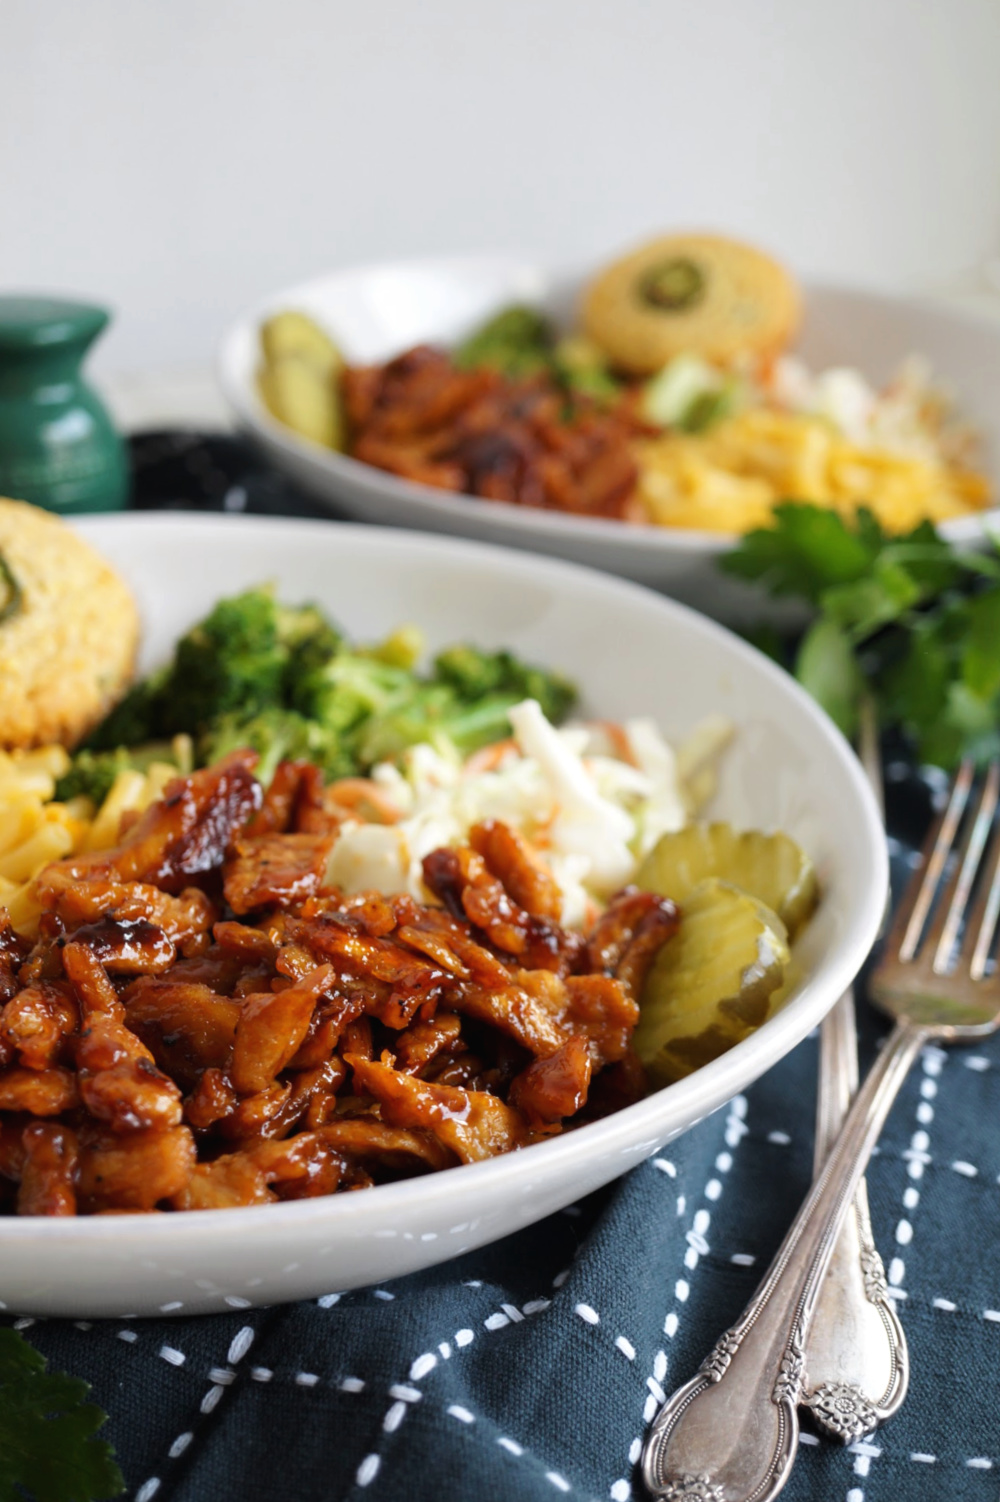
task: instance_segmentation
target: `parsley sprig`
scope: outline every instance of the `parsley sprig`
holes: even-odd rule
[[[47,1372],[45,1359],[15,1330],[0,1328],[0,1502],[79,1502],[99,1502],[119,1495],[125,1487],[110,1444],[93,1436],[108,1417],[97,1405],[87,1401],[89,1384],[61,1373]]]
[[[873,693],[882,727],[899,727],[912,741],[921,760],[948,768],[966,753],[981,759],[1000,753],[1000,547],[995,543],[984,552],[960,551],[939,536],[928,521],[903,536],[887,537],[870,511],[862,509],[851,526],[831,510],[810,504],[786,501],[775,508],[775,526],[750,532],[721,563],[725,571],[741,579],[759,582],[776,596],[799,596],[816,609],[815,618],[793,651],[789,666],[849,737],[855,733],[863,693]],[[780,658],[786,650],[774,638],[760,642]]]

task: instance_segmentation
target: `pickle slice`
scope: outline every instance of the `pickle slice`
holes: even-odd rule
[[[273,315],[262,324],[260,334],[265,360],[271,364],[291,355],[307,360],[321,371],[332,376],[339,376],[345,362],[339,349],[320,326],[304,313],[292,310]]]
[[[747,1036],[766,1019],[772,994],[781,986],[791,956],[782,919],[757,898],[716,877],[699,882],[683,904],[679,929],[660,951],[643,988],[639,1023],[632,1041],[655,1086],[667,1084],[702,1066]]]
[[[332,380],[310,360],[291,353],[261,367],[258,376],[260,393],[267,407],[278,420],[294,431],[330,449],[342,449],[344,438],[344,421],[338,389]]]
[[[765,834],[758,831],[736,832],[728,823],[695,823],[663,836],[642,862],[636,877],[637,885],[683,904],[697,885],[708,877],[719,877],[759,899],[778,914],[792,938],[816,909],[819,888],[812,862],[794,841],[783,833]]]

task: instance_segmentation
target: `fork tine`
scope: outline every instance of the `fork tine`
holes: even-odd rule
[[[974,774],[974,766],[971,760],[964,760],[954,782],[949,802],[937,825],[932,838],[923,848],[930,851],[923,868],[922,878],[913,903],[898,952],[900,960],[907,962],[912,961],[917,951],[923,931],[945,864],[953,846],[967,801]],[[910,888],[904,895],[902,907],[904,912]]]
[[[975,942],[969,968],[971,980],[980,981],[984,978],[989,955],[1000,914],[1000,825],[994,831],[984,868],[985,873],[974,905],[967,924],[963,952],[968,949],[971,937],[975,934]]]
[[[994,762],[989,768],[981,792],[979,804],[966,840],[962,861],[941,899],[941,905],[928,936],[928,943],[936,943],[931,967],[934,974],[943,975],[948,972],[949,964],[993,824],[1000,792],[1000,768]]]

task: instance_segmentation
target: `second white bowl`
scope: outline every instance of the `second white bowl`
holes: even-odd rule
[[[274,293],[239,318],[222,340],[218,361],[219,381],[242,429],[262,448],[272,463],[337,513],[363,520],[467,537],[565,558],[653,586],[722,620],[745,621],[775,614],[765,596],[721,575],[716,564],[734,540],[718,534],[591,519],[462,496],[408,481],[303,439],[272,418],[256,391],[260,324],[271,312],[291,308],[305,310],[332,333],[352,363],[380,362],[419,342],[452,344],[497,309],[516,301],[540,305],[565,326],[571,324],[581,278],[552,276],[529,264],[498,257],[460,257],[369,265],[331,273]],[[829,285],[806,287],[804,326],[797,350],[813,368],[853,365],[877,383],[886,380],[905,358],[915,353],[928,357],[938,378],[953,389],[963,409],[984,435],[991,468],[1000,445],[1000,328],[943,306]],[[1000,525],[1000,510],[945,525],[946,536],[969,543],[982,539],[984,524]]]

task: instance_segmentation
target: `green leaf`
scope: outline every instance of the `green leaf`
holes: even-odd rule
[[[817,603],[828,588],[861,580],[869,573],[884,539],[876,521],[867,514],[857,533],[850,530],[837,513],[828,508],[800,502],[782,502],[774,508],[775,526],[750,531],[730,554],[721,559],[723,569],[734,576],[763,583],[774,595],[800,595]]]
[[[1000,582],[1000,559],[984,552],[957,552],[953,555],[958,566],[972,575]],[[1000,534],[990,537],[990,542],[994,550],[1000,553]]]
[[[800,646],[796,664],[796,677],[827,712],[846,736],[853,736],[857,727],[858,707],[864,683],[849,637],[839,624],[827,618],[820,618],[811,626]]]
[[[912,734],[922,739],[927,736],[945,712],[952,672],[950,655],[940,635],[930,627],[925,627],[911,636],[901,659],[886,671],[882,681],[882,720],[891,723],[899,723]]]
[[[126,1487],[110,1444],[93,1437],[108,1417],[98,1406],[88,1402],[89,1384],[64,1374],[47,1372],[45,1359],[13,1329],[0,1329],[0,1502],[93,1502],[118,1496]]]
[[[903,565],[919,587],[923,598],[929,598],[956,584],[963,563],[946,540],[938,535],[930,522],[926,521],[902,537],[888,542],[884,549],[884,555],[895,563]]]
[[[949,684],[944,713],[920,737],[920,754],[925,761],[948,768],[953,767],[962,756],[970,756],[981,762],[1000,753],[1000,721],[997,704],[985,701],[972,694],[962,682],[954,681]]]
[[[958,728],[942,720],[917,739],[917,748],[919,760],[924,764],[939,767],[948,770],[954,769],[962,758],[964,740],[962,734]]]
[[[991,699],[1000,689],[1000,588],[994,588],[972,598],[967,605],[968,626],[962,657],[962,678],[969,691],[981,699]]]
[[[902,616],[921,600],[921,588],[906,568],[884,555],[874,560],[870,574],[852,583],[835,586],[824,591],[820,602],[824,611],[858,641]]]
[[[800,646],[796,674],[848,734],[855,728],[862,669],[875,697],[880,725],[904,729],[927,760],[949,768],[964,754],[979,758],[1000,753],[1000,539],[991,551],[958,552],[925,521],[903,537],[886,537],[873,514],[862,507],[850,527],[827,508],[789,502],[775,508],[775,526],[748,534],[723,564],[728,573],[761,583],[773,594],[798,594],[819,607],[820,615]]]
[[[949,685],[948,702],[946,712],[948,719],[969,737],[980,737],[988,734],[997,726],[997,705],[972,693],[964,683],[955,681]]]
[[[0,553],[0,624],[13,618],[19,614],[23,605],[23,591],[20,583],[4,555]]]

